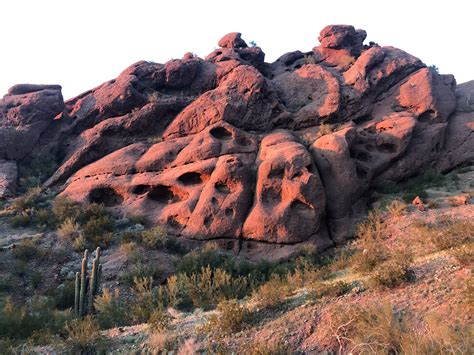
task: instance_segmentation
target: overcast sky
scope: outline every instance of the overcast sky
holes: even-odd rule
[[[247,42],[254,40],[266,53],[266,61],[271,62],[286,52],[296,50],[307,51],[318,44],[317,35],[326,24],[351,24],[368,32],[367,41],[398,47],[418,57],[426,63],[438,66],[441,73],[453,73],[459,83],[474,79],[474,31],[472,23],[473,6],[470,1],[360,1],[303,1],[271,1],[243,0],[230,2],[195,0],[190,1],[112,0],[0,0],[0,97],[15,83],[41,83],[62,85],[64,98],[70,98],[116,76],[129,65],[139,60],[165,62],[172,58],[181,58],[184,53],[190,51],[204,57],[215,48],[220,37],[229,32],[240,31]]]

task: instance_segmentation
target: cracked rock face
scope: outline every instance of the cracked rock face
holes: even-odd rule
[[[258,47],[249,47],[238,32],[228,34],[219,41],[219,47],[203,60],[190,53],[164,64],[141,61],[124,70],[118,77],[64,103],[58,86],[17,85],[0,102],[0,166],[2,191],[14,192],[17,164],[52,155],[59,169],[44,182],[47,186],[61,188],[61,195],[77,201],[102,203],[119,215],[144,214],[153,225],[165,225],[170,233],[189,239],[238,241],[238,251],[268,256],[309,242],[323,247],[346,240],[351,233],[355,216],[373,187],[399,181],[429,168],[444,171],[474,159],[474,114],[472,82],[457,86],[454,77],[433,72],[417,58],[397,48],[363,44],[367,33],[345,24],[324,27],[319,36],[321,44],[308,52],[295,51],[283,55],[273,63],[265,63],[265,53]]]

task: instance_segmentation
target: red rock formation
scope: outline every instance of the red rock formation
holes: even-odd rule
[[[420,60],[397,48],[363,44],[366,32],[344,24],[323,28],[319,37],[321,44],[308,53],[297,51],[285,54],[273,63],[264,63],[265,54],[260,47],[248,47],[238,32],[228,34],[219,41],[219,47],[203,60],[190,53],[164,64],[140,61],[125,70],[116,78],[63,104],[59,86],[20,85],[13,87],[0,102],[0,196],[14,192],[17,165],[52,154],[60,166],[47,182],[48,187],[61,187],[62,195],[78,201],[102,203],[118,214],[145,214],[153,224],[165,224],[170,232],[191,240],[223,239],[247,254],[283,254],[301,244],[314,243],[322,247],[345,240],[351,233],[355,216],[366,208],[365,197],[372,188],[401,180],[421,172],[428,167],[446,171],[460,164],[474,160],[474,111],[472,82],[457,86],[453,76],[439,74],[427,68]]]

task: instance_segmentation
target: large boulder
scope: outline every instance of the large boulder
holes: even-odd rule
[[[17,165],[15,161],[0,160],[0,199],[13,196],[15,192],[16,188],[17,172]]]
[[[239,128],[252,131],[267,131],[271,129],[283,109],[270,89],[263,75],[253,67],[245,65],[239,65],[222,78],[217,88],[207,92],[199,97],[181,112],[168,127],[164,133],[164,138],[168,139],[197,133],[210,125],[221,121],[225,121]]]
[[[373,189],[403,180],[429,169],[445,172],[459,165],[474,161],[474,83],[457,84],[453,76],[439,74],[415,57],[399,49],[364,43],[366,32],[347,25],[330,25],[321,30],[318,45],[308,52],[294,51],[285,54],[273,63],[265,63],[264,51],[257,46],[248,47],[238,32],[228,34],[219,41],[219,46],[203,60],[191,53],[163,64],[141,61],[129,66],[118,77],[63,103],[60,86],[22,84],[11,88],[0,102],[0,197],[14,194],[17,170],[33,161],[51,159],[60,166],[45,182],[46,186],[61,191],[61,195],[77,201],[101,203],[118,215],[143,214],[151,225],[164,225],[170,233],[194,241],[214,240],[224,247],[254,257],[281,258],[289,255],[308,243],[322,248],[343,242],[353,235],[355,221],[365,214]]]
[[[329,25],[322,29],[318,38],[320,42],[322,47],[339,49],[344,48],[358,48],[362,47],[364,41],[367,35],[365,30],[355,30],[354,26],[346,25]]]
[[[278,131],[267,136],[262,140],[258,158],[258,169],[254,203],[243,227],[243,237],[248,239],[287,244],[305,241],[316,235],[321,227],[326,203],[324,189],[317,170],[308,151],[292,134],[286,131]]]
[[[3,158],[14,160],[20,160],[26,156],[34,147],[42,134],[53,121],[54,118],[63,111],[65,106],[59,85],[43,85],[21,84],[10,88],[9,92],[0,101],[0,159]]]
[[[449,120],[447,128],[444,148],[440,152],[440,158],[437,164],[437,168],[442,171],[449,171],[451,168],[467,162],[474,162],[474,81],[470,81],[463,84],[458,85],[456,89],[456,96],[457,102],[455,114]]]
[[[237,32],[231,32],[233,33],[229,33],[220,39],[218,43],[219,47],[226,48],[246,48],[248,47],[246,43],[241,37],[241,33]]]
[[[292,119],[286,127],[295,129],[318,125],[322,122],[330,120],[335,117],[340,108],[341,102],[340,86],[337,78],[322,66],[314,64],[307,64],[292,72],[286,72],[276,77],[273,81],[279,98],[289,112],[293,113]]]

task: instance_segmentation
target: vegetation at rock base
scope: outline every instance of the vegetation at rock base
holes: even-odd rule
[[[135,341],[148,351],[200,352],[225,353],[240,351],[250,354],[287,354],[312,350],[361,353],[367,352],[408,354],[465,353],[472,348],[472,321],[456,313],[449,322],[439,322],[440,317],[446,318],[446,310],[437,305],[426,311],[424,302],[449,302],[451,312],[469,313],[473,306],[472,267],[473,224],[470,219],[443,211],[464,208],[450,205],[423,213],[400,199],[402,192],[397,195],[390,194],[358,224],[354,240],[323,253],[311,245],[302,247],[289,258],[278,261],[251,261],[222,250],[212,242],[195,249],[186,246],[162,227],[147,229],[145,220],[140,216],[122,221],[116,219],[101,205],[83,205],[60,199],[53,202],[41,192],[34,190],[12,204],[16,211],[30,211],[40,204],[50,212],[54,227],[41,230],[58,230],[22,239],[1,252],[5,257],[0,260],[0,345],[8,354],[45,345],[49,349],[96,353],[113,347],[131,350]],[[48,238],[60,238],[62,248],[77,239],[94,245],[92,236],[107,230],[108,220],[112,221],[114,238],[101,257],[109,263],[124,257],[124,263],[111,275],[105,275],[104,285],[94,298],[85,317],[75,315],[74,279],[66,276],[80,270],[80,257],[45,243]],[[166,255],[173,264],[172,269],[154,259],[154,255]],[[17,282],[24,286],[28,297],[16,297]],[[70,263],[62,272],[53,266]],[[5,275],[6,259],[13,271]],[[134,329],[135,333],[121,337],[113,334],[126,334]],[[60,276],[60,288],[52,275]],[[428,218],[429,213],[438,213],[435,218]],[[443,278],[438,286],[437,277]]]

